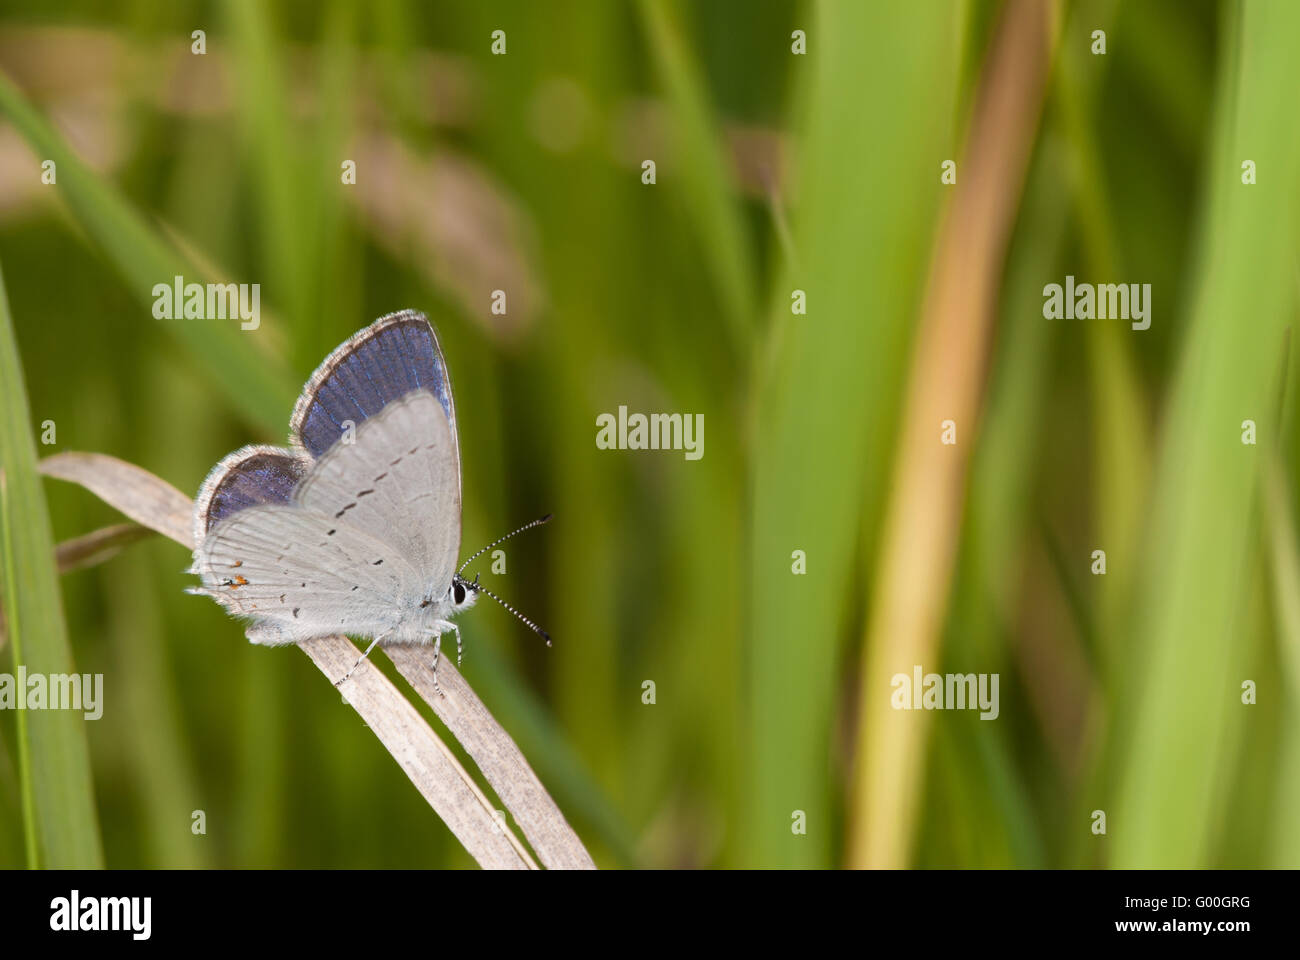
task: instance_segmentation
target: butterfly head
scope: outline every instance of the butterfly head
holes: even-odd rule
[[[451,613],[457,613],[474,605],[481,589],[477,574],[474,581],[469,581],[457,574],[448,590],[445,602],[448,606]]]

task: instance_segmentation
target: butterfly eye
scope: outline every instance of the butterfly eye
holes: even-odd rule
[[[453,585],[453,598],[455,605],[459,606],[463,603],[466,597],[466,592],[464,586],[458,582]]]

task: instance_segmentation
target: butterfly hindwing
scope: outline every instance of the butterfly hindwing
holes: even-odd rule
[[[300,453],[267,445],[250,445],[227,455],[210,471],[199,492],[194,510],[194,541],[199,544],[213,525],[239,511],[251,506],[267,503],[288,503],[294,490],[310,469],[312,461]]]
[[[395,547],[320,512],[291,503],[251,506],[216,524],[195,550],[193,572],[199,575],[203,585],[193,591],[211,596],[235,615],[255,620],[248,637],[257,642],[291,642],[338,633],[376,636],[388,631],[399,617],[404,599],[420,591],[420,577]]]

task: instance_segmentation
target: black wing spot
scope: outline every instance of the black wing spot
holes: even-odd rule
[[[374,478],[373,482],[377,483],[388,476],[388,472],[384,472]]]
[[[361,497],[372,494],[375,492],[373,488],[368,489],[364,490],[358,492],[357,497]]]
[[[355,501],[345,506],[339,511],[335,514],[335,518],[340,518],[349,510],[356,507],[357,503]]]
[[[336,531],[336,527],[331,529],[327,531],[327,536],[331,536],[335,535]]]
[[[383,559],[382,558],[373,562],[372,566],[373,565],[377,566],[382,564],[383,563]]]

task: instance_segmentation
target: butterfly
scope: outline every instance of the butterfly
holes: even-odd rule
[[[372,639],[357,664],[378,644],[434,643],[434,686],[443,633],[455,632],[459,659],[463,648],[459,627],[452,619],[486,593],[550,643],[550,635],[480,584],[460,575],[470,562],[502,541],[550,520],[550,514],[496,540],[459,565],[462,482],[457,421],[450,379],[434,328],[421,312],[407,310],[382,317],[333,350],[308,380],[291,416],[289,448],[248,445],[221,459],[204,481],[195,502],[193,572],[202,582],[188,592],[211,597],[233,614],[250,621],[245,633],[253,644],[283,645],[336,634]]]

